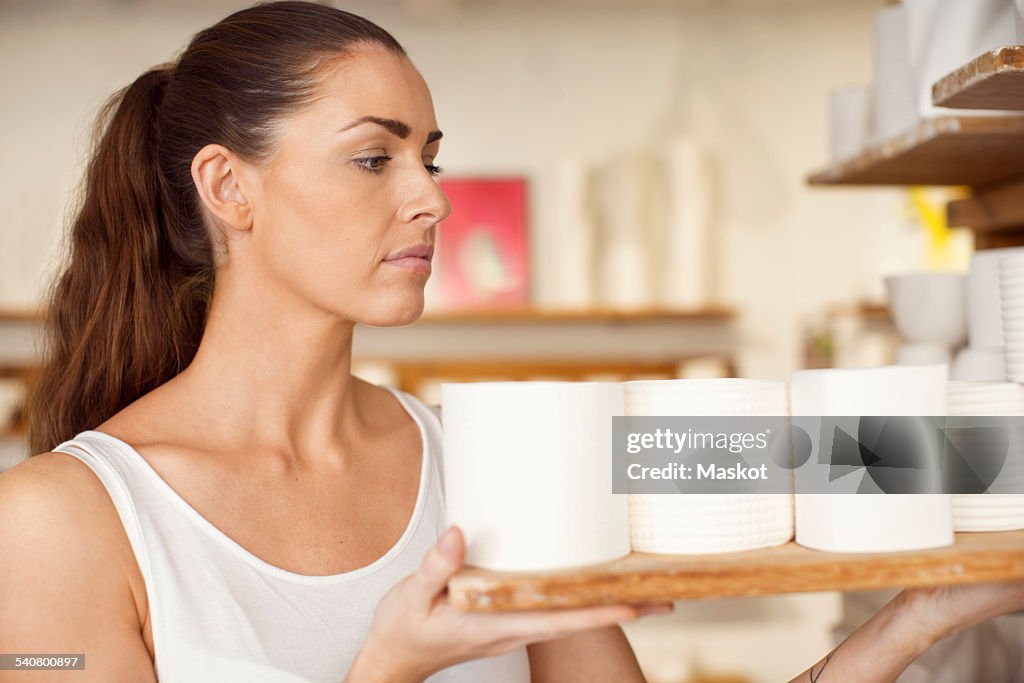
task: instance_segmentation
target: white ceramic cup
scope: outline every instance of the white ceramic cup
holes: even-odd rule
[[[888,295],[890,310],[898,331],[907,341],[917,344],[942,344],[956,348],[964,343],[967,333],[966,310],[966,276],[959,273],[931,273],[925,272],[885,277],[885,284]]]

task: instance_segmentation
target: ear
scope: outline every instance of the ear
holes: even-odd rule
[[[252,207],[242,185],[243,179],[243,161],[224,146],[216,144],[209,144],[202,148],[193,158],[191,166],[191,174],[201,200],[210,213],[231,230],[248,231],[252,225]]]

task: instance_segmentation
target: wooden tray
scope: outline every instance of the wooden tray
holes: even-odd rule
[[[468,567],[448,581],[449,599],[455,605],[466,610],[487,611],[573,607],[605,604],[751,596],[803,592],[928,586],[1019,579],[1024,580],[1024,531],[957,534],[954,546],[924,551],[889,553],[839,554],[810,550],[792,542],[778,547],[743,552],[708,555],[659,555],[634,552],[620,560],[579,569],[550,572],[497,572]]]

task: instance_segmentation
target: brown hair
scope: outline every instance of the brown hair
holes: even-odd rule
[[[106,101],[97,118],[92,153],[70,229],[67,261],[49,293],[44,363],[28,404],[30,452],[45,452],[82,431],[93,428],[133,401],[180,373],[193,359],[204,328],[215,277],[213,246],[190,172],[191,160],[202,147],[215,142],[256,163],[272,153],[275,128],[287,115],[314,101],[323,70],[362,44],[377,44],[404,56],[404,50],[389,33],[360,16],[310,2],[283,1],[261,4],[235,13],[195,35],[177,61],[152,68]]]

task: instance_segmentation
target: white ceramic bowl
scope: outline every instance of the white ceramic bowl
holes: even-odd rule
[[[1000,258],[1000,266],[1001,270],[1011,272],[1016,270],[1024,274],[1024,257],[1018,254],[1007,254]]]
[[[902,336],[911,343],[939,343],[954,347],[962,345],[967,334],[966,309],[966,276],[958,273],[914,273],[884,278],[891,312],[897,328]]]
[[[950,348],[943,344],[931,344],[922,343],[918,344],[902,344],[897,351],[896,361],[897,365],[926,365],[950,362],[951,355]]]
[[[950,379],[956,381],[985,381],[1002,382],[1006,379],[1005,361],[1002,349],[974,349],[968,346],[959,352],[951,365],[950,372]]]

